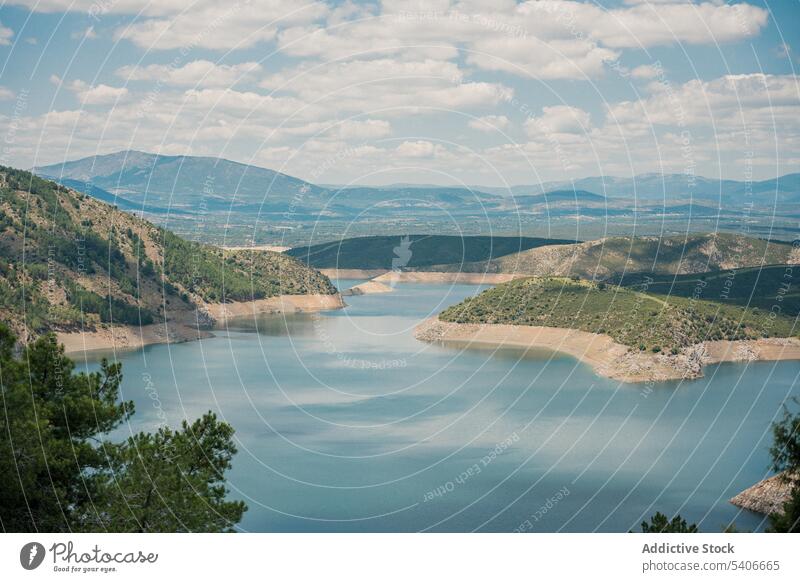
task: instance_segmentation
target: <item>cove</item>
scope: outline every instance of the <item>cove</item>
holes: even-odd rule
[[[657,511],[681,515],[707,533],[720,531],[733,520],[740,530],[763,530],[765,517],[733,507],[727,499],[768,475],[771,422],[779,417],[782,403],[797,392],[800,361],[710,365],[701,379],[652,385],[626,384],[596,376],[591,369],[569,357],[546,351],[475,349],[427,344],[413,339],[413,328],[422,320],[484,288],[472,285],[397,284],[393,293],[348,297],[345,310],[231,322],[209,339],[110,355],[123,363],[123,398],[134,400],[138,409],[130,425],[119,429],[117,436],[197,417],[210,409],[235,427],[238,450],[229,481],[232,496],[245,500],[249,507],[240,528],[247,531],[543,531],[628,531]],[[94,356],[79,362],[79,368],[93,370],[98,364]],[[358,281],[339,281],[340,289]]]

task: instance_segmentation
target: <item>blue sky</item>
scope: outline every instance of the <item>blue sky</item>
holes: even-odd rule
[[[252,0],[234,3],[121,0],[22,0],[3,3],[0,13],[0,132],[4,136],[0,163],[24,168],[131,148],[161,153],[219,156],[280,170],[315,182],[367,184],[401,182],[504,185],[604,175],[630,175],[648,172],[684,173],[743,180],[800,171],[800,88],[796,74],[800,48],[799,1],[695,2],[677,0],[598,2],[549,1],[529,2],[299,2],[288,0]]]

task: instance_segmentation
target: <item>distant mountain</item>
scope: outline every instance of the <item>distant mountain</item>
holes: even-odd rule
[[[480,212],[498,207],[502,197],[464,188],[413,186],[324,188],[272,170],[218,158],[186,156],[164,156],[135,151],[125,151],[116,153],[34,168],[35,174],[70,186],[109,202],[107,194],[117,197],[115,204],[122,208],[158,213],[170,211],[203,212],[228,211],[255,216],[268,216],[272,213],[290,214],[298,219],[313,219],[315,215],[352,217],[366,210],[385,215],[401,214],[412,210],[418,214],[448,212],[458,214]]]
[[[11,326],[21,339],[46,331],[83,329],[90,330],[110,324],[144,325],[160,321],[198,322],[198,314],[213,304],[234,301],[247,301],[280,295],[331,294],[336,291],[327,277],[280,253],[242,251],[232,252],[182,239],[169,231],[56,183],[38,178],[24,171],[0,166],[0,319]]]
[[[788,174],[774,179],[752,182],[729,180],[720,180],[698,176],[690,180],[686,174],[654,174],[650,173],[628,178],[605,176],[581,178],[575,181],[557,181],[531,185],[519,185],[507,188],[476,186],[476,189],[499,195],[511,195],[516,196],[540,195],[550,191],[575,191],[582,190],[597,193],[610,199],[621,198],[645,201],[666,200],[671,202],[695,198],[707,200],[740,201],[751,198],[754,203],[766,204],[777,197],[778,201],[788,201],[794,195],[800,194],[800,173]]]
[[[602,203],[606,201],[606,197],[595,193],[584,190],[576,190],[568,189],[566,190],[554,190],[538,195],[522,195],[514,197],[517,205],[555,204],[564,202],[569,203],[579,203],[583,202]]]
[[[124,151],[106,155],[88,157],[75,161],[34,168],[33,173],[56,181],[75,180],[123,197],[134,203],[145,203],[160,207],[197,208],[200,204],[220,206],[228,210],[232,204],[256,205],[276,203],[284,210],[295,197],[303,206],[321,206],[328,197],[328,191],[299,179],[271,170],[218,158],[186,156],[166,156],[134,151]]]
[[[597,225],[593,232],[606,232],[599,225],[619,216],[618,225],[610,232],[662,232],[666,222],[674,233],[685,221],[691,229],[736,231],[739,218],[734,211],[746,208],[752,231],[774,236],[792,236],[795,216],[800,213],[800,173],[753,183],[697,177],[692,183],[682,174],[644,174],[632,178],[596,177],[507,188],[443,186],[399,183],[386,186],[320,186],[273,170],[213,157],[166,156],[134,151],[125,151],[35,168],[35,173],[183,232],[194,232],[198,220],[203,220],[205,235],[218,240],[242,239],[257,230],[261,238],[308,242],[308,224],[321,225],[331,239],[341,234],[340,223],[349,223],[356,234],[419,232],[457,233],[467,230],[475,234],[500,231],[508,233],[541,232],[542,221],[552,221],[557,232],[571,232],[570,222],[586,218],[585,225]]]

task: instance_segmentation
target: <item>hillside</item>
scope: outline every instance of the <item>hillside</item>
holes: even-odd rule
[[[350,238],[323,244],[294,248],[285,253],[315,268],[392,269],[397,268],[408,269],[419,268],[444,263],[453,264],[455,269],[463,262],[482,261],[545,245],[555,245],[573,242],[565,240],[522,237],[411,235],[406,237],[396,236],[377,236]]]
[[[766,337],[790,337],[797,334],[794,328],[794,318],[781,314],[773,317],[769,311],[688,298],[639,292],[605,284],[565,278],[525,278],[502,284],[443,311],[438,318],[443,321],[458,323],[480,323],[567,328],[608,335],[617,343],[644,351],[678,353],[681,349],[704,341],[756,339]]]
[[[275,296],[315,293],[332,295],[336,290],[326,277],[289,257],[277,253],[241,251],[225,252],[218,248],[184,240],[174,234],[92,198],[23,171],[0,167],[0,315],[21,337],[26,330],[34,335],[49,330],[93,329],[104,323],[142,325],[174,318],[196,319],[195,310],[219,302],[255,300]]]
[[[651,273],[631,273],[621,277],[617,277],[609,281],[640,291],[645,290],[652,293],[684,297],[691,297],[728,304],[755,307],[793,317],[800,315],[800,290],[793,274],[794,267],[790,265],[771,265],[767,266],[705,272],[700,274],[670,275]]]
[[[752,238],[734,234],[713,233],[666,237],[613,237],[571,245],[543,246],[496,258],[492,260],[461,265],[437,265],[426,268],[430,270],[460,270],[468,272],[514,273],[538,276],[567,276],[576,275],[583,278],[601,280],[627,273],[686,274],[776,264],[800,263],[800,253],[789,243]]]

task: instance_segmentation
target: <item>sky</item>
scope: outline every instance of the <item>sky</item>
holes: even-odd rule
[[[0,3],[0,164],[26,168],[128,149],[171,155],[208,155],[263,166],[321,184],[374,184],[409,183],[506,186],[602,175],[629,176],[645,173],[673,173],[739,180],[759,180],[800,171],[800,0],[707,1],[667,0],[572,1],[548,0],[330,2],[297,0],[11,0]]]

